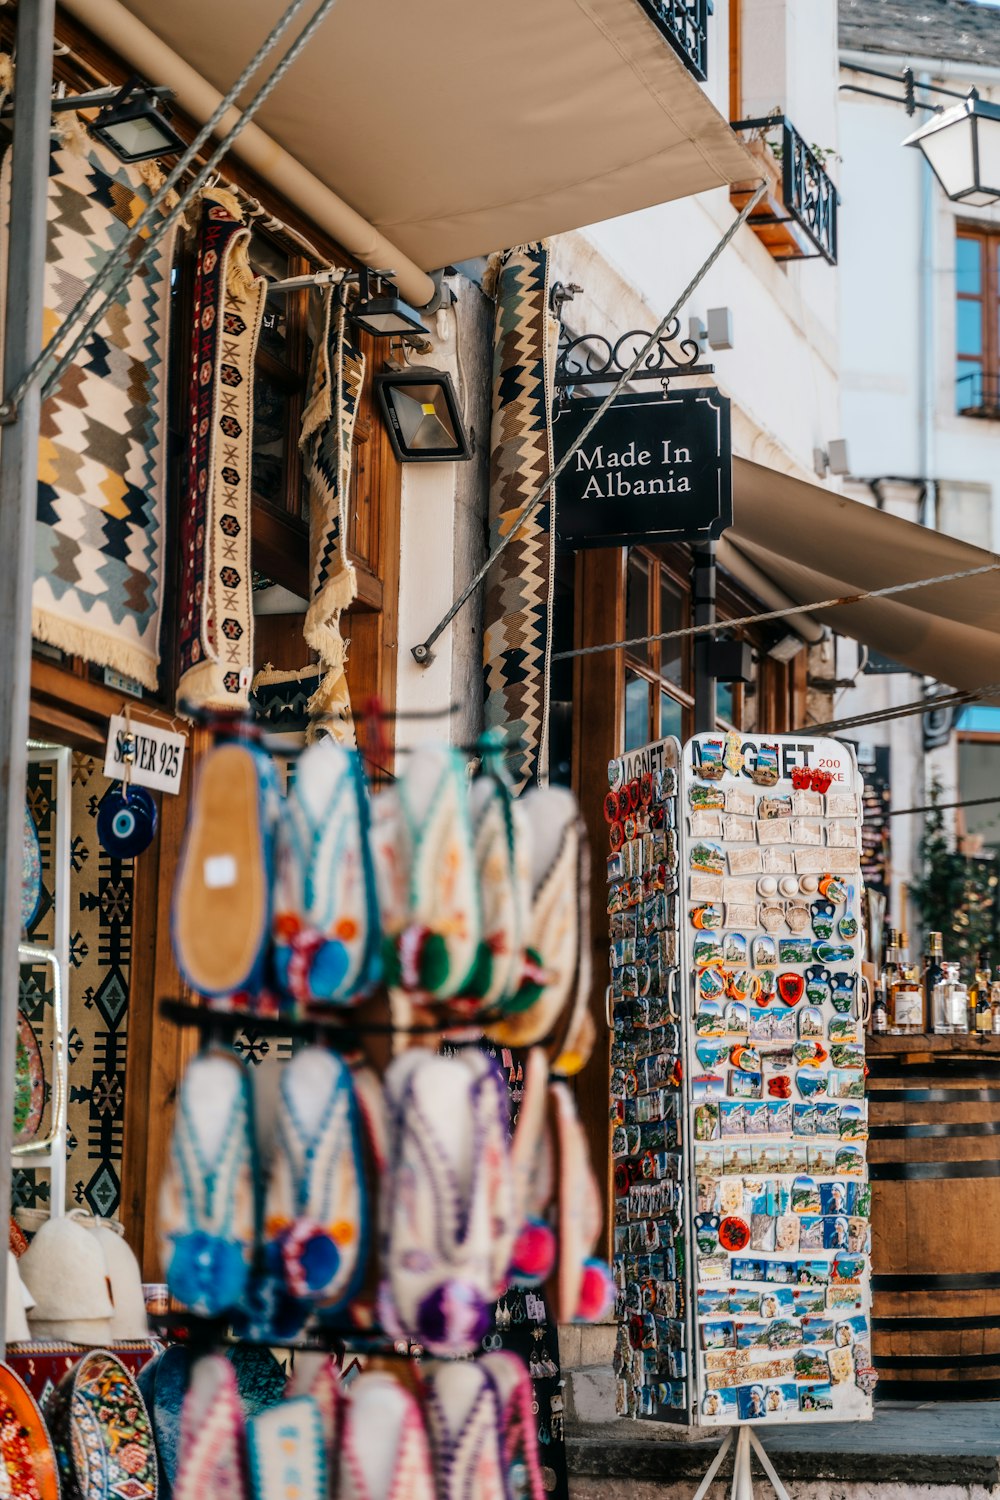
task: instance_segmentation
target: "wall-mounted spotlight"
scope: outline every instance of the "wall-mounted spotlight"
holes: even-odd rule
[[[471,443],[465,429],[455,390],[448,373],[426,367],[407,366],[400,368],[390,368],[375,377],[376,392],[394,452],[401,462],[462,461],[472,457]]]
[[[89,132],[102,142],[124,162],[130,163],[184,151],[184,142],[161,111],[160,98],[171,90],[148,86],[134,75],[88,125]],[[71,102],[74,108],[85,107],[86,96],[80,96]]]
[[[708,309],[705,322],[693,315],[689,320],[689,338],[698,343],[703,353],[708,346],[717,351],[733,349],[734,343],[732,309],[725,307]]]
[[[421,320],[419,314],[399,297],[394,286],[388,294],[381,291],[375,296],[371,295],[369,270],[362,266],[359,276],[359,296],[348,304],[348,316],[355,325],[377,338],[397,337],[410,334],[428,335],[429,331]]]
[[[825,477],[829,473],[842,476],[851,474],[847,440],[842,438],[829,440],[826,449],[816,447],[813,451],[814,470],[820,478]]]

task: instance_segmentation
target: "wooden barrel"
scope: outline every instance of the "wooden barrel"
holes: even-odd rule
[[[880,1398],[937,1399],[993,1398],[1000,1395],[1000,1038],[873,1038],[869,1053],[869,1159],[872,1184],[873,1362],[880,1376],[877,1394]]]

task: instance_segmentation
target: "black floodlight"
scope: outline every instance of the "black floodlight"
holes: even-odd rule
[[[401,462],[464,461],[472,457],[470,441],[465,430],[454,387],[448,373],[425,367],[408,366],[400,369],[391,369],[376,375],[376,391],[394,452]]]
[[[130,163],[166,155],[178,154],[184,150],[184,142],[161,111],[159,95],[171,91],[148,86],[137,77],[132,77],[88,126],[90,133],[103,143],[123,162]]]
[[[355,325],[377,338],[398,337],[404,335],[427,335],[428,331],[417,312],[400,298],[390,282],[388,292],[383,293],[380,286],[379,295],[371,297],[368,269],[362,268],[360,274],[358,298],[348,305],[348,315]]]

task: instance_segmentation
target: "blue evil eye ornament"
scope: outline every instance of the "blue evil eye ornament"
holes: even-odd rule
[[[106,792],[99,805],[97,816],[97,830],[99,841],[107,853],[115,858],[132,858],[144,852],[152,842],[157,826],[157,814],[155,802],[147,790],[133,785],[125,788],[122,783],[115,783]]]

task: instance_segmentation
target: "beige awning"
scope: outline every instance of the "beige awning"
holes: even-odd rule
[[[742,459],[734,459],[734,526],[728,537],[795,603],[806,603],[983,566],[1000,557],[814,485]],[[953,687],[969,690],[1000,682],[1000,570],[903,594],[815,612],[816,619],[909,667]]]
[[[234,148],[280,191],[295,197],[308,185],[286,171],[289,157],[385,238],[379,254],[395,248],[414,266],[427,270],[757,175],[752,160],[727,123],[635,0],[340,0],[255,119],[256,131]],[[285,0],[88,0],[62,0],[68,10],[153,81],[175,87],[179,104],[200,121],[210,112],[202,82],[224,92],[285,8]]]

